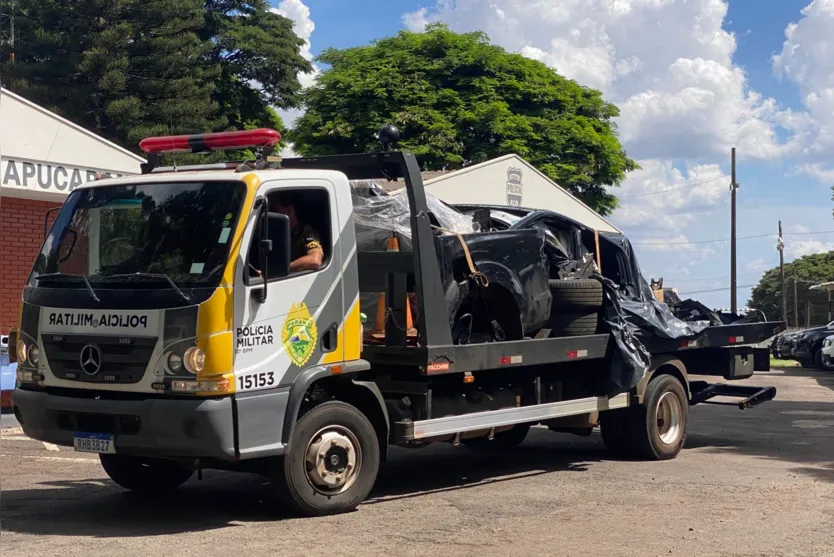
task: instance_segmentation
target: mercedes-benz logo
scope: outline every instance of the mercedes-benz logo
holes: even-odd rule
[[[102,357],[100,349],[96,345],[88,344],[83,347],[80,354],[80,364],[82,371],[88,375],[92,376],[96,374],[100,371],[102,362]]]

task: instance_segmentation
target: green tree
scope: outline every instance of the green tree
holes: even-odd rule
[[[200,32],[201,37],[214,45],[207,57],[209,61],[219,65],[221,72],[214,95],[231,128],[272,127],[283,131],[283,124],[271,106],[283,109],[298,106],[301,87],[296,75],[312,71],[312,66],[299,52],[305,42],[294,33],[292,21],[272,11],[267,0],[205,0],[204,24]]]
[[[563,77],[544,64],[493,46],[482,32],[458,34],[441,25],[430,25],[423,34],[404,31],[366,46],[323,52],[317,59],[330,67],[319,76],[317,85],[302,93],[306,110],[290,134],[295,150],[306,155],[376,150],[375,134],[383,124],[392,123],[401,128],[401,146],[414,152],[426,170],[457,169],[514,151],[602,214],[610,214],[617,205],[617,200],[604,186],[618,185],[637,164],[626,155],[618,139],[614,119],[619,113],[615,106],[603,100],[601,92],[581,86]]]
[[[218,103],[212,99],[214,83],[220,76],[220,68],[205,61],[213,45],[197,36],[204,24],[203,0],[86,0],[29,0],[17,3],[16,23],[19,35],[15,49],[15,64],[5,58],[1,70],[14,90],[86,128],[135,151],[140,138],[161,133],[190,133],[222,127],[226,124]],[[9,0],[0,0],[0,6],[10,4]]]
[[[273,107],[288,108],[297,105],[300,86],[296,74],[312,70],[310,63],[300,55],[301,40],[293,33],[291,20],[270,11],[267,0],[28,0],[24,2],[14,2],[17,33],[14,65],[7,52],[0,55],[0,71],[4,85],[58,114],[133,151],[138,151],[138,140],[151,135],[200,132],[259,127],[285,127]],[[0,12],[12,10],[12,0],[0,0]]]
[[[787,310],[790,324],[794,327],[794,307],[798,306],[799,323],[802,327],[806,322],[809,301],[812,308],[811,321],[812,325],[820,325],[825,323],[827,318],[827,294],[822,291],[808,289],[813,285],[821,282],[834,281],[834,251],[820,254],[805,256],[785,264]],[[769,320],[782,320],[781,303],[782,298],[779,267],[775,267],[767,271],[752,292],[748,306],[762,311]],[[794,299],[793,277],[797,278],[796,287],[797,295]]]

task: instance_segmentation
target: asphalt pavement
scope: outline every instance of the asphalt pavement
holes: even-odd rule
[[[748,379],[747,384],[773,384],[779,389],[776,400],[750,410],[704,405],[692,408],[687,446],[675,461],[649,463],[611,460],[597,434],[584,438],[535,429],[518,450],[489,456],[466,448],[441,445],[412,450],[396,449],[383,469],[371,498],[354,513],[318,519],[295,518],[283,509],[262,477],[207,471],[202,482],[192,479],[174,497],[147,503],[125,493],[106,478],[95,456],[49,447],[7,429],[0,439],[2,553],[5,557],[58,556],[229,556],[421,556],[633,556],[834,557],[834,375],[808,370],[774,371]]]

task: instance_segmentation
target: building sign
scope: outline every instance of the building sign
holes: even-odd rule
[[[506,184],[507,190],[507,205],[514,207],[521,207],[523,189],[522,182],[522,170],[517,168],[511,167],[507,169],[507,180]]]
[[[40,162],[36,162],[13,158],[3,158],[0,162],[0,183],[4,187],[25,189],[34,191],[68,193],[84,183],[94,180],[96,175],[100,170]],[[110,173],[114,177],[123,175],[116,173]]]

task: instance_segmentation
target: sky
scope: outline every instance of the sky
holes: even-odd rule
[[[786,262],[803,255],[834,250],[831,187],[834,182],[834,0],[281,0],[274,9],[293,20],[296,31],[306,42],[303,54],[311,59],[324,49],[359,46],[404,29],[420,32],[430,22],[443,22],[456,31],[484,30],[495,44],[547,64],[562,75],[599,90],[621,110],[616,123],[624,150],[642,166],[612,192],[621,199],[619,208],[608,218],[632,240],[645,279],[663,277],[665,284],[714,308],[730,307],[730,192],[731,148],[736,147],[737,165],[738,302],[743,308],[763,272],[779,264],[775,233],[780,219],[783,225]],[[299,78],[304,86],[314,85],[320,66]],[[282,114],[289,124],[301,112],[297,110]]]

